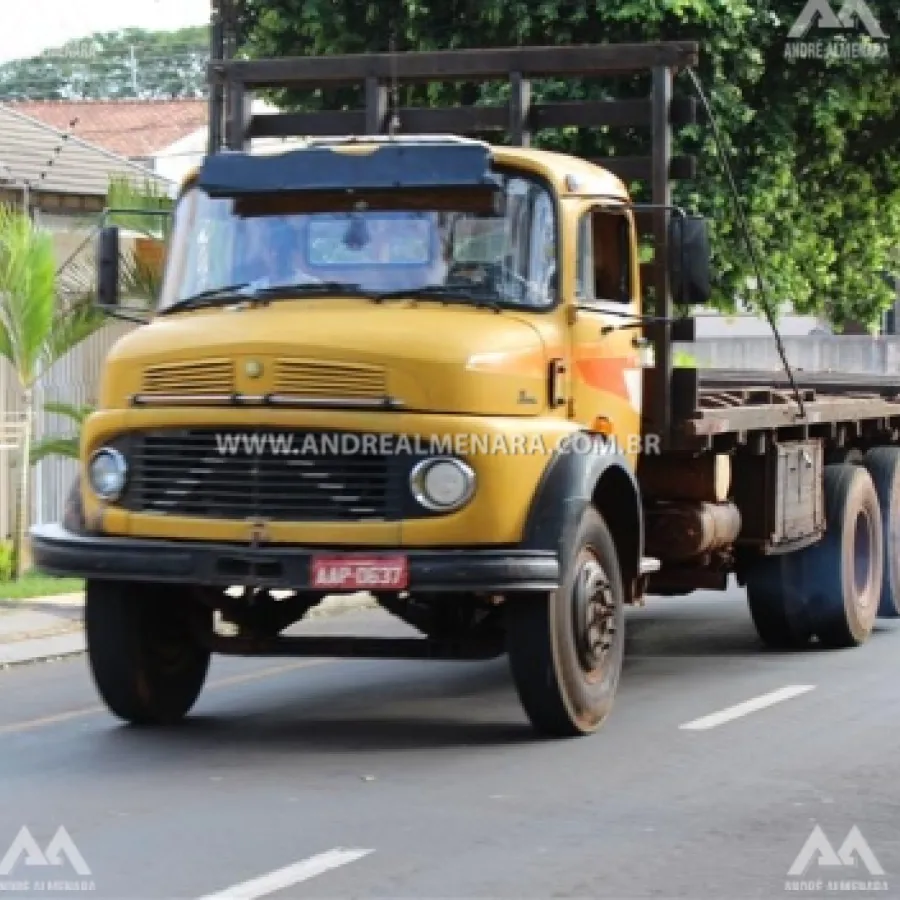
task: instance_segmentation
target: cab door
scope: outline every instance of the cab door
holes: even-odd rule
[[[571,330],[572,386],[575,420],[587,426],[602,417],[634,467],[641,446],[642,369],[639,351],[641,331],[639,320],[630,318],[641,314],[635,229],[631,215],[606,208],[589,208],[582,213],[577,224],[576,249],[575,320]]]

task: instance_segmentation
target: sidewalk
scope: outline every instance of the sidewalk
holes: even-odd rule
[[[85,639],[83,628],[83,594],[77,593],[33,598],[9,600],[0,599],[0,668],[22,663],[43,661],[84,653]],[[376,607],[375,599],[363,591],[355,594],[328,597],[307,615],[307,619],[330,617],[354,610]]]
[[[85,648],[83,626],[83,594],[77,593],[22,599],[0,600],[0,667],[20,663],[61,657],[83,652]]]

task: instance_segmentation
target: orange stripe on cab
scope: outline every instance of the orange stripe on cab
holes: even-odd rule
[[[629,395],[625,378],[625,371],[634,363],[630,357],[591,357],[576,360],[576,365],[580,379],[586,384],[593,388],[609,392],[628,401]]]

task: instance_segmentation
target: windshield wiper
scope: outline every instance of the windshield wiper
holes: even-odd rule
[[[258,298],[271,299],[289,299],[294,297],[325,294],[342,294],[376,299],[379,295],[375,292],[368,290],[358,283],[332,281],[328,282],[290,282],[274,284],[256,289],[250,299]]]
[[[236,299],[243,299],[247,294],[247,289],[251,287],[251,282],[239,282],[205,290],[179,300],[159,312],[160,316],[175,311],[199,308],[218,305],[223,302],[230,302]]]
[[[477,291],[460,286],[444,285],[426,285],[421,287],[387,292],[377,293],[377,300],[390,300],[422,297],[428,299],[433,298],[438,299],[445,303],[470,304],[500,312],[501,308],[497,302],[489,297]]]
[[[338,293],[375,299],[378,295],[355,283],[335,282],[308,282],[282,283],[260,286],[250,282],[243,282],[206,290],[178,301],[159,313],[163,315],[172,312],[222,305],[238,301],[251,303],[313,295]]]

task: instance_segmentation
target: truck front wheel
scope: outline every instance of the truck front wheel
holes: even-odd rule
[[[186,589],[124,582],[89,581],[86,589],[85,626],[89,666],[99,694],[112,713],[131,724],[171,724],[183,718],[193,706],[203,687],[209,667],[210,653],[200,642],[198,629],[212,629],[212,611],[192,599]]]
[[[549,595],[510,599],[507,604],[507,648],[517,693],[533,727],[540,733],[552,737],[573,737],[595,732],[609,716],[620,677],[624,653],[624,588],[614,542],[602,517],[592,508],[585,511],[565,560],[559,590]]]

